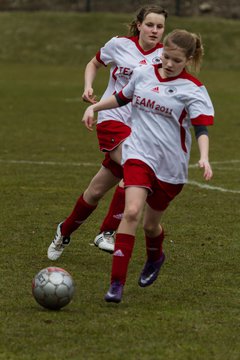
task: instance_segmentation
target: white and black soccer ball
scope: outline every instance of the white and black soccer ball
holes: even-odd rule
[[[65,270],[61,268],[57,267],[48,267],[43,269],[37,273],[32,282],[32,293],[36,301],[41,305],[46,308],[53,310],[58,310],[63,307],[70,303],[71,299],[72,300],[75,288],[73,280],[71,275]]]

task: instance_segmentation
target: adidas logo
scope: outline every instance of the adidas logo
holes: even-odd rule
[[[115,256],[124,257],[124,256],[123,252],[119,249],[115,251],[113,255]]]
[[[121,213],[119,214],[113,215],[113,218],[120,220],[122,219],[123,215],[123,213]]]
[[[159,93],[160,91],[159,87],[158,86],[153,88],[152,87],[151,91]]]
[[[83,224],[85,220],[81,221],[75,220],[75,224],[76,223],[80,225]]]
[[[138,63],[141,65],[147,65],[147,61],[145,59],[143,60],[142,60]]]

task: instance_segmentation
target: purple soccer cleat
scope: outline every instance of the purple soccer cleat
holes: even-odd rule
[[[117,303],[121,302],[123,290],[123,285],[118,281],[114,281],[110,286],[109,290],[108,291],[105,296],[105,301],[109,302],[113,302]]]
[[[165,256],[163,252],[159,260],[152,262],[147,260],[143,269],[141,273],[139,278],[138,283],[140,287],[145,287],[150,285],[156,280],[158,276],[162,265],[163,265],[165,258]]]

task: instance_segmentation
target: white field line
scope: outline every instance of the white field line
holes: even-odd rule
[[[68,162],[48,161],[44,161],[24,160],[8,160],[0,159],[0,163],[19,164],[24,164],[43,165],[62,166],[86,166],[93,167],[101,165],[99,163],[85,162]],[[240,163],[240,160],[231,160],[227,161],[222,161],[220,162],[214,161],[210,163],[213,165],[229,164]],[[198,164],[196,163],[194,164],[189,164],[189,168],[198,168]],[[223,167],[215,166],[215,168],[221,169]],[[227,169],[228,168],[224,168],[223,169]]]
[[[196,186],[203,189],[210,190],[214,190],[222,192],[226,192],[231,193],[240,194],[240,190],[235,190],[227,189],[219,187],[213,186],[207,184],[199,183],[195,181],[189,180],[187,184]]]
[[[0,159],[0,163],[17,164],[43,165],[58,166],[65,166],[86,167],[100,167],[100,163],[82,162],[65,162],[47,161],[43,161],[21,160],[6,160]],[[231,193],[240,194],[240,190],[225,189],[225,188],[213,186],[206,184],[200,183],[195,181],[189,180],[187,184],[189,185],[193,185],[203,189],[209,190],[213,190],[221,192],[226,192]],[[240,163],[240,160],[228,160],[230,161],[215,162],[211,162],[212,165],[218,165],[214,167],[218,168],[217,169],[221,170],[221,166],[217,166],[223,164],[236,164]],[[191,164],[190,163],[189,168],[197,168],[199,164]],[[237,167],[236,170],[238,169]]]
[[[214,168],[222,169],[222,167],[217,166],[220,165],[236,164],[240,163],[240,160],[229,160],[227,161],[211,161],[211,165],[218,165],[213,167],[216,167]],[[196,163],[194,164],[189,164],[189,168],[198,168],[198,164]]]
[[[100,163],[81,162],[80,163],[74,162],[66,162],[48,161],[40,161],[22,160],[4,160],[0,159],[0,163],[19,164],[42,165],[61,166],[71,166],[82,167],[80,166],[89,167],[100,167]]]
[[[232,163],[232,164],[236,163],[240,163],[240,160],[227,160],[225,161],[211,161],[211,164],[227,164]]]

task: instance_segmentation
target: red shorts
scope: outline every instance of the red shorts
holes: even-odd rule
[[[103,166],[112,172],[113,175],[118,178],[121,179],[123,178],[123,167],[111,159],[109,152],[106,152],[105,154],[105,158],[102,163]]]
[[[149,193],[146,201],[151,208],[157,211],[162,211],[166,209],[171,201],[180,193],[184,185],[185,184],[172,184],[158,180],[153,170],[146,164],[140,160],[134,159],[130,159],[126,161],[123,167],[124,173],[124,179],[125,187],[134,186],[147,188],[149,191]]]
[[[123,123],[119,121],[113,120],[109,120],[101,123],[96,126],[100,150],[104,152],[111,151],[114,149],[121,143],[129,136],[131,132],[131,128]]]

